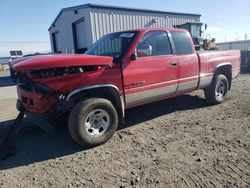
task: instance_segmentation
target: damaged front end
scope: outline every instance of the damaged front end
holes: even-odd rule
[[[112,66],[113,58],[111,57],[107,57],[84,55],[45,55],[43,56],[36,56],[29,58],[22,58],[14,60],[10,63],[11,76],[17,85],[18,98],[19,102],[23,105],[26,111],[32,114],[50,114],[62,110],[67,110],[69,104],[66,104],[64,99],[68,93],[79,87],[89,84],[92,81],[93,77],[96,78],[100,75],[102,71],[100,71]],[[58,109],[57,106],[60,106],[65,109]]]
[[[25,115],[33,122],[51,135],[55,133],[55,129],[45,120],[37,116],[34,122],[33,115],[48,113],[51,110],[58,100],[59,94],[55,91],[47,86],[40,83],[33,82],[25,73],[17,73],[11,70],[12,78],[17,83],[17,87],[18,98],[16,108],[20,111],[19,114],[12,124],[10,125],[6,134],[1,138],[0,143],[0,161],[6,159],[17,151],[15,141],[15,139],[20,131],[22,126],[23,119]]]
[[[11,75],[14,81],[17,85],[17,91],[18,97],[17,108],[20,112],[21,108],[23,108],[28,112],[32,114],[42,114],[48,112],[54,106],[57,101],[60,94],[54,90],[47,86],[43,84],[35,82],[26,74],[28,73],[18,73],[13,70],[11,70]]]
[[[16,150],[14,140],[21,128],[22,120],[25,115],[33,122],[53,136],[54,130],[42,117],[46,116],[50,118],[58,116],[71,109],[74,104],[74,100],[67,101],[66,98],[69,93],[78,88],[91,84],[95,84],[102,81],[102,77],[99,76],[112,66],[113,58],[111,57],[102,57],[82,55],[49,55],[47,56],[38,56],[30,58],[22,58],[16,59],[10,62],[10,66],[11,76],[17,87],[18,98],[17,103],[17,108],[20,112],[18,116],[10,127],[9,130],[5,136],[0,139],[0,160],[12,155]],[[108,74],[106,78],[111,78]]]

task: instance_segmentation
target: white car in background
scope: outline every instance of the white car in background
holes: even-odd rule
[[[4,72],[5,71],[10,69],[10,68],[8,64],[4,64],[3,67]]]

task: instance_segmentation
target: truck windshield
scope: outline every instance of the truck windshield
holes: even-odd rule
[[[108,56],[118,59],[122,57],[126,51],[130,46],[137,34],[137,32],[131,32],[127,31],[129,32],[122,32],[112,33],[104,36],[91,46],[85,53],[85,54],[90,55],[104,56]]]

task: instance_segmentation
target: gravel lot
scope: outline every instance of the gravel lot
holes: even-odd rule
[[[15,155],[0,163],[0,187],[131,187],[250,187],[250,75],[242,75],[233,82],[232,90],[229,95],[227,100],[222,104],[214,106],[209,105],[204,99],[203,92],[199,91],[191,94],[136,108],[128,111],[125,125],[118,131],[110,141],[103,145],[92,149],[81,148],[72,141],[66,129],[66,124],[62,123],[57,135],[53,137],[48,135],[26,120],[17,142],[19,151]],[[0,99],[0,136],[5,128],[17,114],[15,107],[15,98]]]

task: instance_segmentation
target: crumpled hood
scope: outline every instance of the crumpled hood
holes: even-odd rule
[[[18,72],[34,70],[39,70],[43,69],[56,68],[62,67],[77,66],[101,65],[107,65],[111,67],[113,63],[113,58],[111,57],[102,56],[82,55],[76,55],[73,54],[69,55],[41,55],[30,57],[16,58],[18,59],[13,60],[10,62],[11,68]]]

